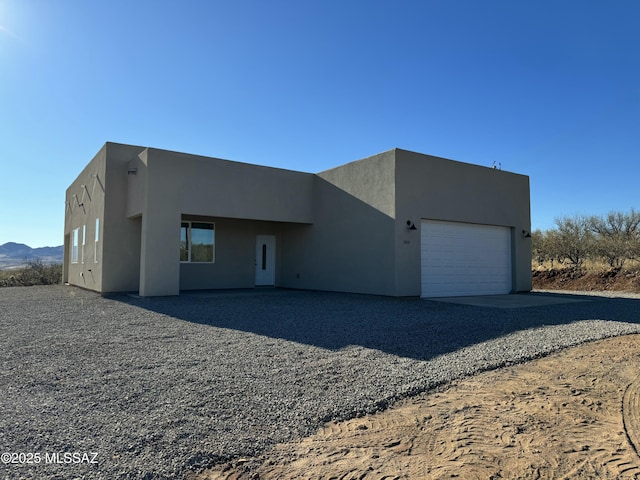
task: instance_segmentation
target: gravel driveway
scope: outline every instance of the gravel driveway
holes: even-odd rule
[[[0,288],[0,450],[24,455],[4,456],[0,469],[0,479],[173,479],[231,458],[253,456],[269,445],[311,433],[325,421],[352,417],[384,408],[394,400],[476,372],[518,362],[590,340],[640,331],[640,299],[588,297],[586,301],[529,308],[500,309],[409,299],[286,290],[258,290],[204,293],[163,298],[103,297],[71,286]]]

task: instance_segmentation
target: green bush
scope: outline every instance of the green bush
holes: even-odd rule
[[[9,272],[4,272],[0,280],[0,287],[21,286],[46,285],[60,284],[62,280],[62,264],[46,264],[38,259],[33,259],[28,262],[26,267],[21,269]]]

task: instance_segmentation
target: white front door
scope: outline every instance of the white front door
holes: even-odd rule
[[[275,285],[275,259],[276,237],[272,235],[257,235],[256,240],[256,256],[255,279],[255,285],[258,286]]]

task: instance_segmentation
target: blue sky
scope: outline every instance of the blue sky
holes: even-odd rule
[[[34,247],[63,244],[64,190],[106,141],[136,144],[310,172],[316,172],[396,147],[487,166],[500,162],[504,170],[530,175],[532,228],[551,228],[555,217],[580,213],[597,214],[640,207],[640,2],[633,0],[600,1],[354,0],[326,1],[190,0],[0,0],[0,244],[14,240]]]

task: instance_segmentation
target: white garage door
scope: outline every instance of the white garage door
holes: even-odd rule
[[[421,265],[422,297],[431,297],[506,294],[512,292],[511,245],[511,230],[507,227],[463,223],[422,220],[421,229]]]

